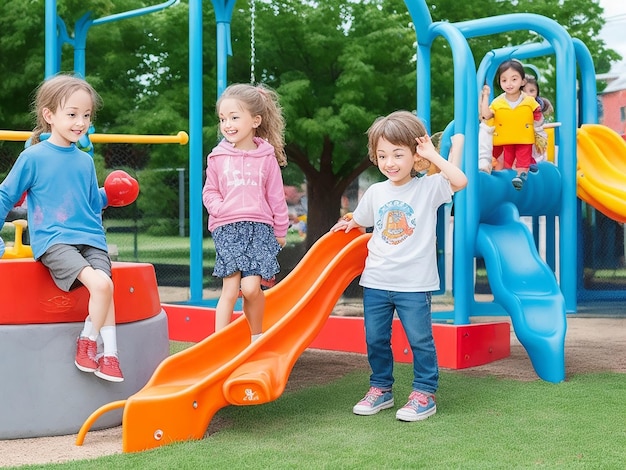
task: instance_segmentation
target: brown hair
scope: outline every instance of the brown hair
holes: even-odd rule
[[[404,146],[409,147],[414,154],[417,150],[417,145],[416,138],[421,137],[427,134],[426,128],[420,119],[413,113],[406,111],[396,111],[384,117],[377,118],[367,131],[368,139],[368,155],[371,162],[377,165],[377,145],[380,137],[395,145]]]
[[[253,116],[261,116],[261,123],[256,129],[255,135],[266,140],[274,147],[276,158],[280,166],[283,167],[287,165],[287,160],[284,148],[285,147],[284,136],[285,122],[282,113],[282,109],[279,103],[277,93],[264,85],[233,84],[226,88],[217,101],[216,106],[216,112],[219,113],[219,108],[223,99],[234,99],[240,101],[245,109]]]
[[[100,96],[88,82],[78,76],[70,74],[58,74],[47,79],[42,82],[37,89],[32,108],[36,123],[31,139],[31,144],[39,143],[41,134],[51,132],[51,127],[46,121],[43,116],[43,109],[46,108],[55,113],[75,91],[83,90],[92,97],[92,121],[95,117],[96,111],[102,107],[102,100]]]

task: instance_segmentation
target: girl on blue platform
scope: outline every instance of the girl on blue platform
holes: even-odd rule
[[[481,120],[488,125],[494,127],[493,138],[493,156],[499,156],[503,151],[504,169],[510,169],[515,167],[517,174],[511,181],[516,190],[521,190],[527,178],[528,172],[533,161],[532,150],[536,140],[535,135],[543,123],[543,117],[540,106],[535,99],[521,90],[526,83],[524,67],[518,60],[508,60],[499,65],[496,75],[496,79],[504,93],[496,97],[489,105],[490,87],[485,84],[481,93],[480,106]]]

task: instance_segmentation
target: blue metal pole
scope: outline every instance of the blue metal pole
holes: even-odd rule
[[[581,108],[580,124],[586,124],[590,123],[594,124],[598,124],[597,99],[597,93],[595,67],[590,53],[588,47],[580,40],[574,37],[573,41],[577,63],[579,67],[581,76],[579,86],[581,94],[580,99],[582,103]]]
[[[230,29],[233,11],[236,0],[213,0],[214,10],[216,21],[216,36],[217,58],[217,97],[219,97],[227,85],[227,56],[232,55],[231,34],[231,29]]]
[[[46,0],[45,7],[45,78],[52,76],[59,71],[59,64],[57,40],[57,4],[56,0]]]
[[[169,0],[160,4],[111,15],[91,21],[91,12],[87,13],[80,18],[75,25],[75,35],[73,43],[74,47],[74,71],[85,77],[86,63],[86,45],[88,30],[92,26],[144,15],[159,11],[178,4],[180,0]]]
[[[453,58],[454,82],[454,133],[463,133],[465,138],[462,167],[470,182],[466,188],[454,196],[455,205],[453,249],[454,253],[453,264],[453,292],[455,301],[454,324],[468,324],[474,298],[474,285],[473,281],[475,241],[480,213],[478,202],[478,166],[476,149],[478,148],[478,126],[476,116],[478,105],[475,65],[468,43],[460,32],[453,25],[443,22],[433,23],[420,42],[430,46],[436,37],[441,36],[449,42]],[[431,99],[422,95],[422,99]]]
[[[202,0],[190,0],[189,9],[190,76],[189,80],[190,86],[190,139],[189,143],[190,217],[190,303],[201,303],[203,296],[203,251],[202,247],[203,235],[203,209],[201,197],[203,177],[202,126],[203,128],[202,111],[203,94],[202,85]],[[227,55],[232,54],[230,43],[230,26],[235,0],[212,0],[216,19],[217,51],[217,96],[218,98],[226,87],[227,79]]]
[[[190,195],[189,199],[190,237],[190,302],[198,303],[202,300],[203,292],[203,228],[202,223],[203,217],[201,196],[203,179],[202,174],[203,167],[202,130],[203,125],[202,108],[203,98],[202,75],[203,71],[202,48],[203,29],[202,0],[190,0],[189,5],[189,187]]]
[[[168,0],[168,1],[155,5],[147,7],[137,9],[112,15],[95,20],[93,25],[100,24],[129,18],[148,14],[159,11],[174,5],[178,4],[181,0]]]
[[[86,50],[87,34],[89,29],[93,23],[91,19],[91,12],[88,12],[76,22],[73,42],[74,48],[74,71],[84,77],[86,72]]]
[[[475,37],[515,30],[532,30],[543,36],[554,48],[556,57],[557,81],[557,114],[561,122],[559,151],[562,155],[573,156],[576,151],[576,67],[573,40],[561,25],[550,19],[542,16],[528,13],[497,16],[456,23],[455,24],[466,38]],[[576,261],[577,233],[564,233],[568,224],[561,224],[561,231],[559,239],[560,255],[560,285],[564,296],[567,312],[576,311]],[[562,177],[562,203],[559,215],[561,221],[576,220],[577,215],[576,178],[576,158],[560,158],[558,164]]]

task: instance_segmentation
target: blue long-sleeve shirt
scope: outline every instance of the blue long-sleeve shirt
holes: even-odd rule
[[[40,258],[50,246],[57,244],[87,245],[107,250],[105,232],[102,222],[102,211],[107,205],[108,201],[103,188],[99,188],[94,164],[91,156],[72,145],[68,147],[59,147],[47,141],[43,141],[26,149],[21,153],[8,175],[0,185],[0,228],[4,222],[8,213],[24,192],[27,192],[27,213],[29,234],[35,259]]]

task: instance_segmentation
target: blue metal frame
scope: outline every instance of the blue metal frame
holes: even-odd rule
[[[553,20],[535,14],[511,14],[456,23],[438,22],[433,23],[425,0],[404,0],[415,24],[418,45],[417,76],[417,114],[428,123],[430,119],[430,77],[431,73],[430,52],[434,38],[441,36],[450,43],[453,58],[455,85],[454,121],[455,131],[466,134],[463,167],[470,181],[467,188],[455,196],[454,276],[453,289],[455,302],[454,321],[459,324],[468,323],[470,314],[477,312],[477,306],[474,297],[474,257],[478,225],[480,216],[477,154],[478,144],[477,114],[479,90],[484,81],[484,76],[480,76],[480,83],[466,39],[514,30],[530,29],[543,36],[556,55],[557,79],[557,113],[562,124],[559,134],[559,148],[562,155],[576,155],[576,67],[574,43],[565,30]],[[560,286],[564,296],[567,311],[576,311],[576,258],[578,233],[567,224],[562,224],[559,240],[559,249]],[[560,220],[576,220],[577,214],[576,179],[576,158],[561,158],[558,165],[562,176],[561,206],[559,213]],[[492,50],[493,59],[499,53]]]
[[[581,123],[597,123],[595,73],[589,53],[583,43],[570,37],[563,27],[551,19],[533,14],[511,14],[456,23],[433,22],[425,0],[404,0],[415,25],[417,40],[417,112],[430,130],[431,61],[430,57],[433,40],[440,36],[450,43],[453,58],[454,86],[454,113],[453,128],[446,131],[465,134],[463,168],[471,182],[466,189],[455,196],[454,275],[453,284],[455,302],[454,321],[460,324],[467,323],[471,312],[476,312],[473,284],[473,273],[476,236],[480,217],[479,194],[477,169],[478,125],[476,117],[478,106],[478,92],[485,78],[492,80],[497,62],[503,57],[524,58],[553,53],[556,57],[557,79],[556,111],[562,125],[557,137],[561,155],[576,155],[577,104],[576,87],[576,64],[581,70]],[[202,303],[203,273],[202,264],[203,210],[200,196],[203,182],[202,111],[203,94],[202,81],[202,43],[203,29],[202,0],[189,0],[189,71],[190,103],[189,107],[190,243],[190,303]],[[46,0],[45,24],[46,32],[45,71],[46,77],[59,72],[61,44],[69,43],[75,47],[75,71],[84,74],[86,36],[90,26],[150,13],[174,5],[179,0],[172,0],[153,6],[94,20],[87,13],[76,24],[74,39],[69,38],[64,24],[57,16],[57,0]],[[560,285],[568,312],[576,311],[577,287],[579,233],[572,224],[561,224],[559,242]],[[545,42],[494,51],[481,62],[478,73],[466,39],[512,30],[533,30],[545,38]],[[227,86],[227,57],[232,54],[230,28],[235,0],[212,0],[215,12],[217,43],[217,98]],[[579,220],[579,202],[576,195],[576,158],[561,158],[557,165],[562,176],[561,206],[558,214],[561,220]]]
[[[95,20],[91,19],[91,12],[87,12],[76,22],[74,30],[74,38],[70,37],[63,21],[57,14],[57,0],[46,0],[45,7],[45,78],[60,72],[61,52],[62,45],[66,43],[71,45],[74,50],[74,71],[81,76],[85,76],[87,34],[91,26],[144,15],[159,11],[179,3],[180,0],[171,0],[152,6],[112,15]]]

